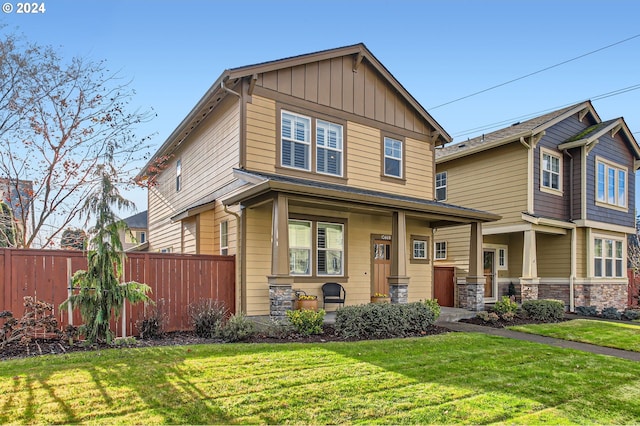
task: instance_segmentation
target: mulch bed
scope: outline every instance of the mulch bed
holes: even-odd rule
[[[549,321],[540,321],[525,317],[520,317],[516,316],[513,320],[507,321],[500,319],[493,321],[485,321],[480,318],[476,317],[469,319],[462,319],[458,322],[473,324],[495,328],[503,328],[511,326],[534,324],[549,323]],[[569,321],[568,317],[563,319],[556,322]]]
[[[174,332],[164,334],[161,338],[151,339],[137,339],[133,345],[120,345],[116,346],[103,344],[87,345],[82,342],[74,342],[71,346],[66,339],[33,339],[27,343],[16,341],[0,347],[0,361],[9,359],[22,358],[43,355],[58,355],[73,352],[83,352],[107,349],[114,349],[124,347],[178,346],[196,344],[224,343],[220,340],[201,338],[197,336],[192,332]],[[320,343],[340,341],[347,341],[336,334],[332,325],[325,325],[322,334],[317,335],[305,336],[294,334],[278,337],[258,333],[243,343]],[[452,332],[448,329],[434,325],[425,332],[411,337],[418,337]]]

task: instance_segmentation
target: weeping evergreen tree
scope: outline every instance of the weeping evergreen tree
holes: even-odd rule
[[[11,208],[8,204],[3,201],[0,201],[0,248],[9,247],[17,247],[17,240],[18,232]]]
[[[117,172],[111,165],[99,165],[94,176],[100,183],[95,191],[85,201],[82,211],[85,216],[95,218],[96,222],[90,233],[87,255],[88,269],[75,272],[72,281],[73,285],[78,291],[61,304],[60,309],[66,309],[69,301],[73,309],[79,309],[84,323],[79,330],[90,343],[101,341],[111,343],[115,335],[110,328],[111,317],[119,318],[125,299],[134,304],[143,301],[151,302],[147,294],[150,290],[149,286],[134,281],[122,283],[124,253],[119,235],[120,230],[128,231],[126,224],[118,218],[114,209],[129,209],[133,207],[133,203],[121,196],[113,182]]]

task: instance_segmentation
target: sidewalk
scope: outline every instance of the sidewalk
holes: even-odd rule
[[[606,355],[630,360],[640,362],[640,352],[635,352],[570,341],[543,336],[514,331],[502,328],[496,328],[466,323],[442,320],[437,320],[436,325],[458,332],[470,332],[481,333],[520,340],[544,344],[564,348],[579,350],[596,354]]]

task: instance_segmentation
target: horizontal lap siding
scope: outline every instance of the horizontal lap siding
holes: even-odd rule
[[[270,173],[274,173],[277,162],[276,157],[276,124],[277,122],[275,101],[253,95],[252,102],[247,104],[246,135],[246,168],[250,170],[261,171]]]
[[[243,210],[246,217],[246,298],[246,309],[248,315],[266,315],[270,314],[269,297],[269,288],[267,278],[271,273],[271,204]]]
[[[538,276],[550,278],[561,277],[568,277],[571,272],[571,231],[562,236],[545,234],[537,232],[536,235],[537,261]]]
[[[150,250],[154,251],[169,247],[178,253],[181,249],[181,224],[170,222],[170,218],[225,184],[233,180],[232,169],[239,165],[239,134],[240,112],[238,99],[234,97],[228,97],[192,132],[173,155],[167,167],[158,179],[158,185],[149,190],[149,236]],[[176,162],[179,158],[182,162],[182,189],[176,192]],[[187,243],[188,253],[196,253],[195,244]]]
[[[463,206],[496,213],[502,216],[501,220],[484,225],[488,228],[494,226],[501,226],[521,223],[521,213],[527,210],[527,150],[519,143],[512,143],[507,145],[437,165],[437,172],[447,171],[447,203]]]
[[[433,283],[433,265],[431,263],[413,263],[407,260],[407,274],[410,278],[408,289],[409,302],[434,298]],[[416,235],[429,237],[428,258],[433,259],[432,229],[425,226],[425,222],[411,219],[407,219],[407,225],[406,253],[409,259],[412,257],[413,248],[411,245],[411,235]]]
[[[437,229],[434,235],[434,242],[446,242],[447,248],[447,259],[435,261],[435,266],[454,266],[456,269],[456,277],[467,277],[469,265],[470,229],[469,224],[468,225],[458,226],[442,228]]]

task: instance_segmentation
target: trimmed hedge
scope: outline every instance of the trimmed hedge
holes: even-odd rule
[[[543,299],[539,300],[527,300],[522,303],[522,308],[530,318],[541,321],[558,321],[564,318],[565,310],[564,302],[558,300],[548,299]]]
[[[346,339],[355,338],[371,338],[404,337],[415,335],[426,331],[428,327],[434,324],[439,314],[439,310],[434,307],[431,301],[425,302],[415,302],[407,304],[370,304],[344,307],[337,310],[336,315],[335,330],[338,335]]]

